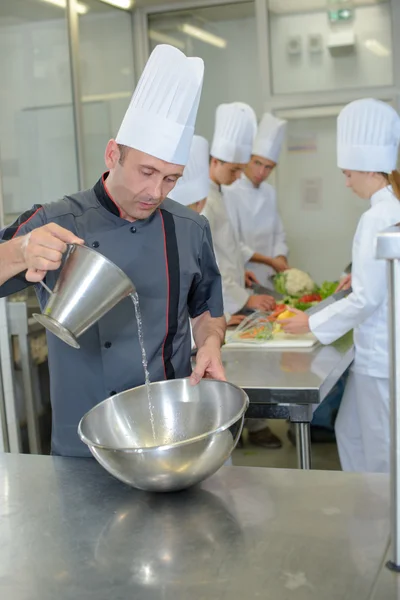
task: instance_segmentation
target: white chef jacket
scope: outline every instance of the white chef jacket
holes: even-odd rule
[[[250,295],[249,291],[245,287],[245,259],[242,248],[233,228],[226,209],[222,194],[218,185],[211,181],[210,189],[206,204],[202,213],[208,220],[210,225],[213,241],[215,254],[217,262],[222,278],[222,284],[224,307],[225,313],[227,317],[235,313],[244,307],[247,302]]]
[[[400,202],[394,194],[392,188],[388,186],[374,194],[371,199],[371,208],[363,214],[359,222],[353,242],[352,259],[352,293],[348,296],[310,317],[310,329],[322,344],[328,344],[338,339],[348,331],[354,328],[355,358],[353,370],[357,373],[386,379],[389,375],[388,358],[388,298],[386,268],[386,261],[375,259],[376,236],[379,232],[388,227],[400,222]]]
[[[224,186],[222,190],[226,208],[234,228],[243,246],[242,250],[245,258],[246,268],[253,271],[261,284],[266,286],[275,272],[273,268],[262,264],[250,263],[250,258],[257,252],[269,257],[288,256],[288,250],[284,228],[277,208],[276,191],[269,183],[263,182],[258,188],[244,175],[230,186]]]

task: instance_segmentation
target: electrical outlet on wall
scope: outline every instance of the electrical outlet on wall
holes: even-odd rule
[[[323,39],[322,35],[318,33],[315,34],[310,34],[308,37],[308,48],[310,53],[314,54],[318,54],[322,53],[323,49]]]
[[[301,36],[291,36],[288,38],[287,45],[287,50],[288,54],[293,56],[302,54],[302,41]]]

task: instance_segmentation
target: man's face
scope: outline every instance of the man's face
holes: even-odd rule
[[[111,140],[106,147],[105,161],[110,173],[106,183],[110,192],[124,213],[132,219],[146,219],[158,208],[175,186],[179,178],[183,175],[184,166],[166,162],[134,149],[127,149],[121,161],[121,153],[115,141]]]
[[[256,155],[253,155],[245,170],[246,175],[254,185],[258,187],[261,183],[268,179],[268,178],[276,165],[277,164],[272,161]]]
[[[244,164],[236,163],[230,163],[218,160],[219,159],[212,158],[211,168],[212,172],[212,179],[216,181],[220,185],[230,185],[239,178],[245,166]]]

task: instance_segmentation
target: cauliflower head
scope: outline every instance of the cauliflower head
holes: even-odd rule
[[[284,295],[295,296],[299,297],[305,294],[314,292],[316,288],[316,284],[306,272],[295,268],[292,268],[276,275],[274,279],[274,285],[277,292]]]

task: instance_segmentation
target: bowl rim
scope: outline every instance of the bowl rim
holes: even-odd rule
[[[134,390],[145,388],[145,384],[125,390],[102,401],[85,413],[81,419],[78,426],[78,434],[81,440],[90,448],[133,454],[152,452],[158,449],[167,450],[191,444],[205,439],[211,435],[222,432],[229,428],[241,418],[243,418],[246,411],[249,405],[249,398],[246,392],[241,388],[227,381],[207,379],[204,378],[196,385],[214,383],[228,385],[240,391],[244,401],[242,408],[228,421],[217,428],[187,439],[175,442],[176,443],[154,446],[149,446],[136,448],[128,447],[121,447],[117,448],[102,444],[97,443],[89,439],[82,431],[82,425],[85,419],[96,409],[110,400],[128,393]],[[150,383],[150,386],[161,385],[165,385],[171,382],[186,381],[190,378],[179,378],[171,380],[164,380]]]

